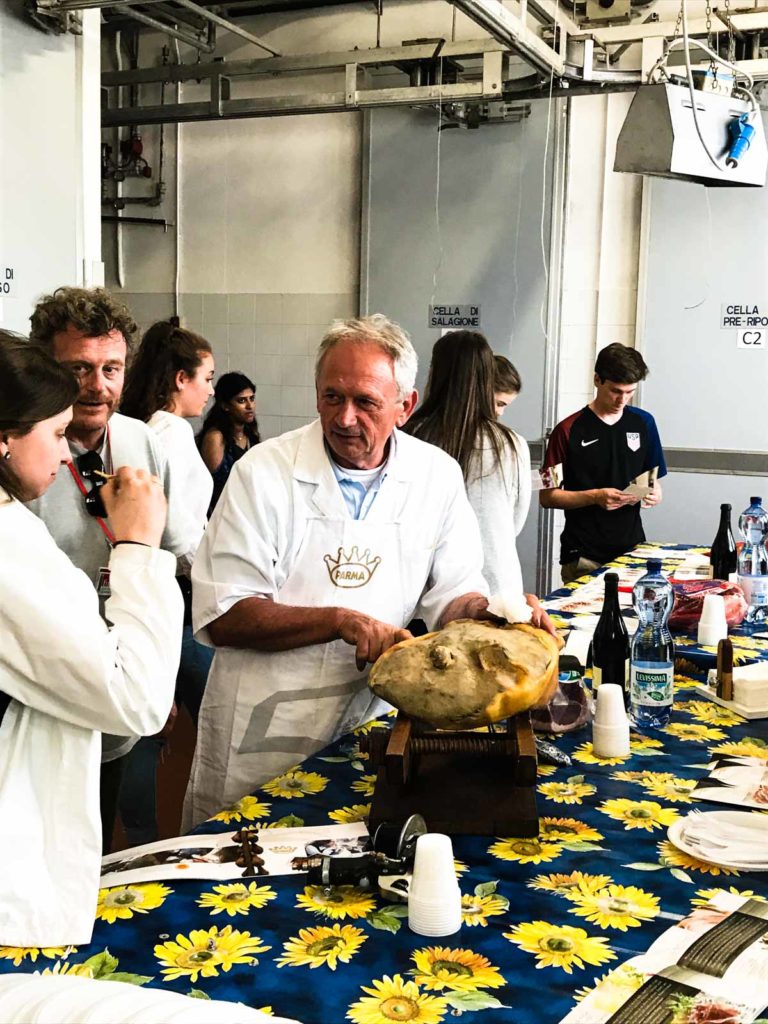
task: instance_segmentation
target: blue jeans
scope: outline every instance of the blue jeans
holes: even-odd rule
[[[200,708],[214,652],[213,648],[205,646],[195,641],[191,625],[183,626],[180,664],[176,682],[176,701],[185,705],[196,727]]]
[[[132,846],[156,841],[158,837],[156,788],[158,759],[165,742],[164,738],[151,736],[142,738],[123,759],[123,773],[119,799],[120,815],[128,844]],[[193,637],[191,625],[184,625],[182,637],[181,658],[176,683],[176,701],[184,704],[196,725],[214,650],[198,643]]]

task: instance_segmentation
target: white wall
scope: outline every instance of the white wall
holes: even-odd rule
[[[312,414],[311,351],[327,318],[356,311],[358,279],[360,124],[356,114],[311,116],[182,126],[181,309],[190,325],[200,327],[214,342],[220,369],[243,367],[260,383],[259,400],[267,435],[296,425]],[[570,104],[570,135],[557,420],[586,404],[592,397],[592,370],[597,349],[612,341],[635,345],[641,211],[641,178],[612,172],[616,138],[632,94],[573,98]],[[353,7],[254,20],[249,27],[287,53],[374,45],[376,24],[371,5],[362,3]],[[126,290],[143,323],[173,311],[173,238],[154,229],[126,228]],[[385,46],[419,36],[451,36],[451,8],[440,0],[387,0],[381,40]],[[254,51],[230,37],[221,52],[241,57]],[[174,220],[173,174],[169,175],[168,204],[153,213]],[[479,30],[460,15],[455,24],[458,37],[477,36]],[[663,515],[647,515],[649,536],[665,529]],[[326,87],[330,80],[316,76],[302,79],[306,89]],[[112,260],[113,229],[105,233],[107,260]],[[621,62],[639,61],[638,47],[632,47]],[[259,84],[259,90],[280,91],[282,83]],[[185,84],[183,98],[195,98],[195,86]],[[703,6],[702,0],[691,0],[691,17]],[[253,83],[237,82],[237,90],[253,90]],[[145,135],[156,149],[156,128]],[[530,259],[538,264],[540,253],[531,251]],[[668,486],[685,485],[683,475]]]
[[[7,328],[27,333],[30,312],[39,295],[63,284],[101,283],[100,245],[99,162],[100,131],[99,108],[100,63],[98,11],[85,14],[83,36],[46,34],[24,19],[16,2],[0,4],[0,135],[3,157],[0,173],[0,287],[7,282],[11,290],[0,296],[0,322]],[[13,269],[13,279],[8,279],[6,267]]]
[[[184,293],[295,293],[356,291],[358,270],[360,127],[357,114],[331,114],[180,125],[180,170],[181,206],[180,291]],[[138,225],[123,227],[125,262],[124,288],[131,293],[165,293],[174,291],[174,233]],[[168,142],[168,201],[158,208],[133,206],[125,212],[131,215],[161,217],[176,223],[173,141]],[[116,284],[113,224],[105,227],[104,238],[109,281]],[[152,191],[144,181],[130,182],[134,195]],[[196,86],[186,86],[181,96],[193,100]],[[157,136],[157,129],[146,133],[148,148]],[[157,159],[157,149],[147,148],[154,165]]]
[[[237,368],[252,374],[258,385],[259,420],[266,437],[297,425],[313,415],[310,355],[328,317],[356,313],[359,266],[361,124],[357,114],[338,114],[181,125],[181,217],[180,308],[186,323],[201,330],[213,342],[219,371]],[[613,340],[634,344],[640,205],[640,179],[612,173],[613,148],[629,95],[579,97],[572,100],[558,419],[592,399],[592,368],[597,348]],[[327,50],[375,44],[375,19],[368,3],[342,9],[253,20],[250,29],[287,54],[317,50],[320,35]],[[125,227],[126,295],[142,325],[173,312],[173,236],[152,228]],[[381,43],[394,44],[419,36],[449,36],[453,33],[452,11],[448,3],[419,1],[385,4]],[[133,208],[129,211],[175,220],[173,130],[167,133],[168,202],[158,209]],[[279,82],[236,82],[237,95],[276,92],[286,87]],[[301,88],[340,88],[339,77],[305,76]],[[108,273],[114,281],[114,228],[104,234]],[[459,14],[455,28],[457,37],[475,37],[481,31]],[[226,55],[242,57],[255,51],[230,37]],[[144,133],[151,162],[156,163],[158,128]],[[196,86],[184,84],[181,99],[192,100],[200,94]],[[148,191],[146,183],[136,182],[126,190]],[[148,92],[145,102],[157,102],[157,95]],[[529,256],[539,266],[539,251]]]
[[[597,350],[614,341],[633,346],[635,339],[641,200],[641,177],[612,171],[616,139],[633,94],[576,97],[570,101],[570,140],[567,193],[568,199],[564,252],[560,382],[558,420],[563,418],[593,399],[593,368]]]
[[[612,341],[634,346],[635,340],[642,191],[642,178],[612,171],[616,139],[633,94],[618,94],[575,97],[570,102],[570,134],[567,179],[567,204],[563,262],[560,363],[558,385],[557,421],[561,420],[590,402],[594,396],[593,371],[597,351]],[[559,536],[564,524],[564,513],[556,510],[552,516],[555,539],[552,573],[553,587],[559,583]]]
[[[742,538],[738,530],[739,516],[748,505],[751,495],[766,495],[765,478],[725,474],[683,473],[672,472],[663,480],[666,500],[654,510],[652,516],[646,513],[646,533],[656,541],[709,546],[714,538],[719,524],[720,504],[726,502],[732,505],[731,525],[737,541]]]
[[[198,123],[180,126],[180,188],[178,306],[184,324],[201,332],[212,343],[218,374],[232,368],[248,373],[258,385],[257,411],[262,437],[274,436],[314,418],[313,351],[331,319],[356,315],[359,309],[362,117],[353,112]],[[322,50],[335,51],[376,45],[376,18],[370,2],[351,6],[252,19],[241,23],[286,55]],[[175,231],[129,225],[122,227],[124,258],[123,293],[142,328],[175,312]],[[381,45],[395,45],[418,36],[450,37],[454,29],[453,9],[441,0],[388,0],[381,26]],[[343,72],[303,75],[291,81],[265,79],[233,80],[233,97],[344,89]],[[175,128],[166,129],[166,199],[159,207],[130,206],[125,213],[176,221]],[[235,59],[254,56],[260,51],[236,37],[221,32],[218,53]],[[114,224],[103,230],[108,284],[118,292]],[[142,133],[147,160],[156,169],[159,158],[159,128],[151,127]],[[149,35],[142,43],[141,66],[154,63],[163,40]],[[455,19],[456,37],[475,37],[482,33],[460,14]],[[153,184],[141,179],[126,182],[125,195],[150,195]],[[181,101],[192,101],[204,94],[194,82],[182,85]],[[140,89],[139,102],[159,102],[157,86]],[[105,42],[105,59],[111,68],[117,63],[113,46]],[[176,99],[170,89],[165,101]]]
[[[357,293],[359,273],[359,237],[361,116],[355,113],[291,116],[181,125],[181,166],[182,214],[181,291],[199,293]],[[350,6],[241,20],[241,24],[287,55],[375,46],[377,22],[370,2]],[[126,275],[124,286],[129,293],[163,293],[173,291],[173,238],[152,228],[124,226]],[[395,45],[421,35],[451,37],[453,9],[442,0],[388,0],[381,24],[382,45]],[[343,89],[343,71],[330,74],[307,74],[290,81],[263,78],[233,81],[233,97]],[[175,219],[173,128],[168,133],[168,199],[159,209],[133,207],[126,212]],[[217,55],[236,60],[265,55],[252,45],[221,30]],[[107,227],[104,234],[108,281],[115,285],[114,227]],[[149,35],[142,43],[141,66],[153,63],[163,39]],[[151,164],[157,165],[159,128],[149,128],[143,133]],[[480,30],[460,14],[456,19],[456,37],[479,36]],[[207,94],[192,82],[182,85],[181,101],[192,101]],[[126,194],[147,194],[152,190],[144,181],[127,184]],[[140,102],[157,101],[157,87],[146,87],[139,92]],[[107,65],[114,67],[114,50],[105,46]],[[181,45],[182,57],[189,59],[189,51]],[[172,90],[166,92],[166,101],[173,100]]]

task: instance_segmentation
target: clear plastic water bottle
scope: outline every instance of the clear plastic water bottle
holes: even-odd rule
[[[738,581],[744,592],[748,607],[745,621],[749,623],[762,623],[768,618],[768,554],[766,550],[766,537],[768,533],[768,513],[762,506],[762,498],[758,496],[751,496],[750,505],[739,517],[739,526],[744,542],[738,557]]]
[[[661,571],[661,560],[650,558],[647,562],[647,573],[637,581],[633,588],[633,605],[639,620],[638,628],[632,640],[630,666],[630,713],[632,721],[639,727],[660,728],[668,723],[673,703],[674,643],[668,627],[668,620],[674,600],[672,585]]]

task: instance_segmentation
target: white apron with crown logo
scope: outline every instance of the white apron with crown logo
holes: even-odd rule
[[[389,706],[372,696],[367,686],[368,669],[361,673],[355,665],[355,648],[339,641],[274,653],[226,648],[217,648],[201,713],[197,747],[185,803],[183,827],[190,827],[300,762],[336,738],[387,710]],[[344,606],[401,628],[409,623],[431,576],[437,540],[444,527],[442,509],[430,517],[424,494],[417,494],[418,508],[414,508],[414,484],[408,472],[389,470],[365,520],[352,520],[321,444],[317,459],[323,460],[312,478],[294,470],[294,492],[303,506],[304,528],[290,569],[275,598],[286,605],[321,607]],[[462,527],[462,578],[445,597],[484,587],[480,573],[479,532],[457,476],[461,512],[470,517]],[[214,517],[203,545],[220,545],[223,526]],[[445,495],[453,492],[454,480],[446,480],[439,502],[446,507]],[[422,443],[406,437],[400,445]],[[294,516],[297,527],[302,517],[301,510]]]

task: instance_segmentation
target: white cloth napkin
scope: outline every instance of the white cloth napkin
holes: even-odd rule
[[[733,668],[733,701],[748,708],[762,709],[768,702],[768,659]],[[707,678],[708,685],[713,689],[716,685],[716,669],[710,669]]]
[[[532,616],[532,607],[526,602],[524,593],[517,591],[503,591],[491,596],[488,605],[488,610],[493,614],[505,619],[510,623],[530,623]]]

